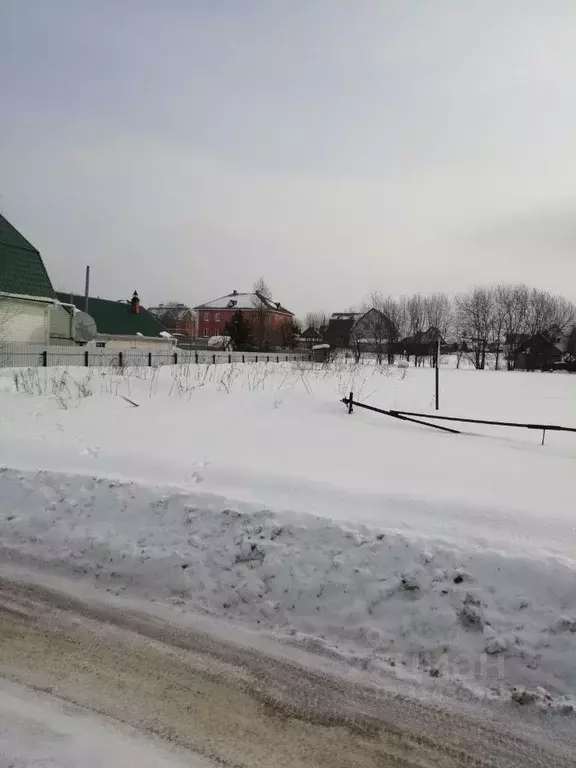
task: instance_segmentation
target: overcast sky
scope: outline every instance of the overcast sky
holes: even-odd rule
[[[85,264],[92,265],[92,294],[118,299],[138,290],[145,306],[174,299],[195,305],[234,290],[248,290],[262,274],[278,299],[299,315],[310,309],[342,310],[359,303],[372,288],[392,293],[464,290],[476,282],[522,281],[576,298],[576,1],[569,0],[0,0],[0,210],[41,252],[56,288],[82,292]]]

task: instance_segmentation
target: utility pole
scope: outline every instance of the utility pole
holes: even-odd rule
[[[86,266],[85,289],[85,302],[84,309],[85,313],[88,313],[89,296],[90,278],[90,266]]]
[[[440,360],[441,340],[439,336],[438,340],[436,356],[435,381],[435,408],[438,412],[439,408],[439,378]]]

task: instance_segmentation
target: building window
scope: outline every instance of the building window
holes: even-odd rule
[[[216,313],[215,316],[215,321],[218,322],[220,321],[220,313]]]
[[[205,312],[204,315],[204,320],[209,322],[210,316],[209,312]]]
[[[208,330],[206,329],[204,329],[204,336],[205,338],[208,337]]]

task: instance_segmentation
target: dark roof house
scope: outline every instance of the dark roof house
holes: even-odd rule
[[[132,299],[116,301],[107,299],[89,297],[88,313],[96,323],[98,335],[123,336],[131,336],[158,337],[166,330],[164,326],[156,317],[141,306],[138,295],[135,291]],[[85,299],[83,295],[58,292],[56,295],[61,302],[73,304],[78,310],[85,311]]]
[[[52,303],[56,298],[54,290],[41,256],[38,250],[27,240],[0,214],[0,293],[38,300],[46,299]]]
[[[350,345],[350,336],[353,327],[360,314],[355,312],[344,312],[342,313],[333,313],[330,318],[324,335],[326,342],[330,344],[332,348],[348,348]]]
[[[516,369],[535,370],[540,370],[545,369],[561,361],[567,348],[566,342],[559,342],[555,343],[544,333],[537,333],[522,344],[514,356],[514,366]]]

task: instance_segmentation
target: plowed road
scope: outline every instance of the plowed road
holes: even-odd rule
[[[0,581],[0,677],[91,710],[203,756],[217,765],[238,767],[359,768],[458,768],[465,766],[500,768],[572,768],[576,763],[576,743],[572,740],[569,719],[513,711],[509,706],[493,716],[465,707],[449,710],[365,683],[336,677],[319,666],[307,666],[289,655],[271,654],[243,643],[227,641],[223,632],[211,634],[153,615],[71,590],[3,577]]]

